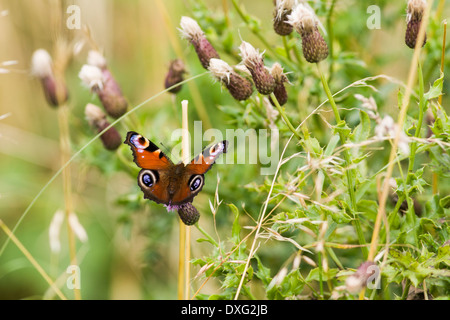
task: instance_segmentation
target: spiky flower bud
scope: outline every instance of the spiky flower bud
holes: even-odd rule
[[[119,85],[107,67],[105,60],[102,61],[97,55],[96,60],[88,59],[88,62],[94,63],[95,65],[88,64],[83,66],[79,74],[80,79],[94,92],[97,94],[108,114],[114,118],[118,118],[126,112],[128,105],[127,101],[123,95]]]
[[[366,286],[369,279],[369,277],[373,276],[376,272],[375,268],[377,266],[374,262],[370,261],[366,261],[360,265],[355,273],[350,276],[346,278],[346,288],[350,293],[354,294],[359,292],[362,288]]]
[[[235,99],[239,101],[246,100],[252,95],[253,91],[253,87],[251,81],[238,74],[235,70],[224,61],[213,57],[210,61],[209,69],[215,78],[221,81],[221,82],[228,90],[233,97]]]
[[[98,107],[94,104],[88,103],[85,108],[85,115],[88,122],[99,134],[102,131],[110,125],[106,118],[106,114]],[[122,144],[122,139],[119,133],[115,127],[111,127],[105,132],[100,136],[102,142],[104,146],[107,150],[115,150]]]
[[[176,59],[172,61],[171,61],[168,72],[165,79],[165,88],[167,89],[172,86],[181,82],[184,80],[183,76],[186,72],[184,62],[180,59]],[[181,90],[182,86],[180,85],[176,87],[175,87],[168,91],[171,93],[177,93]]]
[[[318,28],[318,19],[314,12],[308,7],[303,4],[299,4],[288,17],[288,23],[292,25],[301,36],[302,40],[302,49],[305,60],[311,63],[316,63],[325,59],[328,55],[328,47]]]
[[[293,30],[293,26],[287,22],[288,18],[286,18],[290,15],[295,4],[295,0],[275,0],[275,8],[273,14],[274,18],[273,19],[273,27],[276,33],[282,36],[289,35]]]
[[[196,208],[191,204],[193,203],[188,202],[188,203],[180,205],[178,209],[178,213],[180,218],[183,222],[185,224],[188,226],[194,225],[199,219],[200,218],[200,214]]]
[[[409,48],[414,49],[416,44],[423,16],[427,5],[426,0],[409,0],[407,7],[407,26],[405,36],[405,42]],[[425,34],[422,46],[424,46],[426,42],[426,32]]]
[[[263,53],[258,53],[260,52],[249,43],[244,40],[239,48],[243,63],[250,73],[255,84],[256,88],[260,93],[264,95],[268,95],[274,91],[275,85],[275,80],[268,70],[265,68],[263,57]]]
[[[182,36],[188,40],[193,45],[199,59],[204,69],[208,69],[210,59],[215,58],[220,58],[219,54],[207,39],[204,33],[198,24],[195,20],[189,17],[183,16],[181,19],[180,24]]]
[[[284,85],[285,82],[289,82],[287,76],[283,73],[283,69],[279,63],[275,63],[272,67],[270,71],[271,74],[275,80],[276,85],[273,92],[277,100],[280,105],[284,105],[287,101],[288,99],[288,95],[286,89]],[[270,96],[269,99],[272,105],[275,105]]]
[[[68,97],[68,93],[67,88],[64,84],[56,80],[53,71],[53,64],[52,59],[50,55],[46,50],[42,49],[38,49],[33,53],[31,65],[31,74],[40,79],[45,96],[47,101],[51,106],[56,107],[67,101]]]

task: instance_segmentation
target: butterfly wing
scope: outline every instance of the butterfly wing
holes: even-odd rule
[[[224,141],[217,143],[210,147],[206,148],[189,163],[185,166],[179,181],[179,187],[174,194],[171,201],[175,204],[181,204],[189,202],[192,202],[193,198],[202,190],[204,183],[204,174],[211,169],[212,166],[220,155],[227,152],[228,141],[224,140]]]
[[[185,168],[191,173],[200,174],[204,174],[209,171],[219,156],[223,153],[227,152],[228,143],[227,139],[217,143],[209,147],[207,147],[188,164]]]
[[[142,168],[138,175],[138,184],[144,194],[144,198],[152,200],[158,203],[168,204],[170,201],[170,196],[168,192],[168,180],[165,178],[168,174],[174,165],[170,159],[161,151],[159,147],[149,140],[141,135],[131,130],[128,134],[124,143],[129,145],[133,153],[134,161],[138,167]]]
[[[134,161],[140,168],[155,170],[166,169],[173,165],[172,161],[161,151],[159,147],[149,140],[143,136],[133,131],[127,133],[126,141],[125,139],[124,143],[130,146],[133,153]]]

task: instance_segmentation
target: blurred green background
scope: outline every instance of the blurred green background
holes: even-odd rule
[[[191,16],[211,25],[206,33],[230,46],[232,52],[223,54],[224,59],[234,63],[241,38],[263,49],[261,44],[244,25],[228,1],[190,1],[172,0],[162,1],[168,16],[156,1],[142,0],[51,1],[0,0],[0,9],[9,12],[0,18],[0,61],[17,60],[18,64],[10,67],[11,73],[0,74],[0,126],[0,217],[11,229],[34,198],[60,167],[59,132],[56,111],[47,105],[39,82],[29,74],[31,56],[34,50],[45,47],[51,53],[56,33],[55,26],[69,17],[65,8],[74,3],[81,8],[81,23],[89,26],[94,40],[103,51],[109,65],[131,106],[135,106],[164,89],[164,79],[169,61],[176,57],[170,37],[174,35],[183,53],[190,77],[204,72],[191,46],[179,37],[178,25],[181,15]],[[178,220],[175,212],[167,213],[162,206],[147,202],[144,206],[136,182],[113,153],[104,150],[97,140],[71,164],[75,210],[89,237],[88,243],[76,243],[81,270],[81,291],[83,299],[176,299],[178,236]],[[382,8],[381,30],[369,30],[366,26],[367,15],[365,1],[342,0],[336,2],[334,51],[354,55],[356,63],[340,64],[333,80],[332,90],[339,89],[360,78],[383,73],[405,82],[412,50],[398,44],[404,33],[405,1],[372,1]],[[61,230],[62,251],[58,254],[51,254],[48,235],[50,223],[56,211],[65,207],[60,175],[38,199],[16,232],[17,237],[53,279],[64,279],[69,259],[65,224]],[[259,208],[265,196],[250,193],[243,187],[255,181],[261,183],[265,177],[258,176],[258,168],[246,165],[225,166],[218,165],[207,175],[205,189],[194,201],[202,215],[200,224],[214,235],[214,229],[208,201],[213,199],[218,173],[221,177],[219,194],[222,198],[239,206],[243,201],[250,210]],[[46,297],[48,285],[14,244],[10,243],[0,258],[0,299],[29,299]],[[133,129],[170,149],[170,135],[179,125],[174,111],[183,99],[191,100],[190,123],[200,118],[192,102],[192,87],[186,85],[175,99],[166,93],[135,112],[141,127]],[[77,151],[95,135],[84,119],[84,108],[87,102],[100,103],[81,83],[78,73],[90,48],[87,42],[82,50],[71,63],[66,73],[69,95],[72,150]],[[217,107],[234,103],[208,74],[194,81],[213,127],[223,129],[237,125]],[[246,11],[259,18],[266,40],[276,46],[283,46],[271,28],[273,1],[244,0]],[[429,56],[425,68],[428,84],[438,76],[436,72],[440,56]],[[192,257],[206,255],[211,247],[194,241],[200,234],[193,228]],[[383,97],[384,112],[391,113],[387,106],[396,107],[398,97],[388,88],[377,97]],[[229,230],[233,218],[227,209],[217,215],[219,230]],[[271,253],[272,265],[280,264],[292,251]],[[85,39],[83,30],[64,30],[65,34],[76,41]],[[202,292],[215,292],[221,284],[210,281]],[[119,151],[129,159],[131,155],[127,147],[123,145]],[[62,284],[62,291],[71,299],[73,293]],[[6,241],[7,236],[0,230],[0,245]],[[224,8],[228,8],[230,21],[223,16]],[[124,138],[126,131],[125,126],[117,126]],[[429,46],[439,46],[438,41],[431,40]],[[444,92],[449,90],[446,78]],[[448,98],[444,96],[444,105],[448,105]],[[263,251],[271,250],[269,244]],[[445,7],[444,16],[450,11]],[[222,55],[225,48],[218,48]],[[192,276],[199,270],[193,269]]]

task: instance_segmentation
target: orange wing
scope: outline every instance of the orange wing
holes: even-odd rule
[[[134,161],[140,168],[147,169],[157,170],[162,169],[166,169],[172,165],[173,165],[172,161],[152,142],[146,138],[135,132],[131,131],[127,133],[126,141],[125,139],[124,143],[130,146],[133,153]]]

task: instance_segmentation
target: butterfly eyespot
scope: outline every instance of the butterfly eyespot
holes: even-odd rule
[[[142,170],[139,176],[139,181],[140,179],[141,184],[147,187],[152,187],[157,182],[158,178],[156,174],[153,171],[149,170]]]
[[[130,141],[136,148],[140,149],[144,149],[148,147],[149,145],[149,140],[144,137],[141,135],[135,135],[130,138]]]
[[[195,175],[190,178],[189,186],[191,191],[195,191],[199,189],[203,184],[204,179],[202,175]]]

